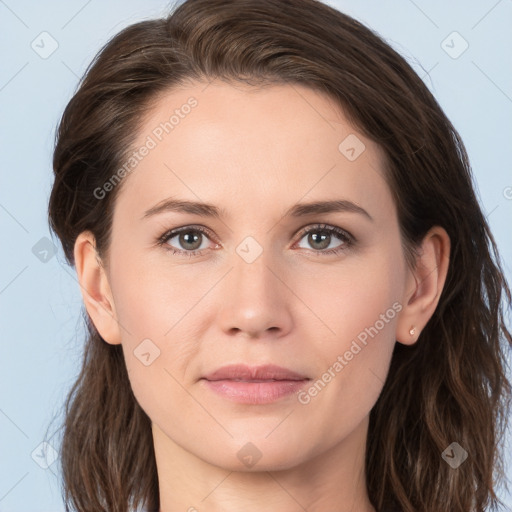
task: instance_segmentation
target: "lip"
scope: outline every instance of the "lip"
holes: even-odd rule
[[[242,364],[233,364],[222,367],[215,371],[203,377],[205,379],[210,381],[227,380],[241,380],[245,381],[266,380],[282,380],[295,381],[307,379],[309,377],[280,366],[272,365],[250,366]]]
[[[252,367],[245,365],[236,364],[222,367],[202,378],[208,388],[223,397],[235,402],[254,405],[270,403],[297,392],[311,379],[306,376],[288,369],[274,365],[267,365]]]

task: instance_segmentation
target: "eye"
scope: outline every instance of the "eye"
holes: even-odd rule
[[[354,242],[353,236],[340,228],[324,224],[312,226],[300,233],[301,240],[307,236],[307,243],[315,250],[313,251],[323,255],[337,254],[352,246]],[[336,238],[341,242],[327,250],[333,241],[333,238]]]
[[[197,226],[188,226],[176,229],[167,232],[158,239],[158,244],[169,250],[174,254],[180,254],[190,256],[194,256],[208,248],[208,247],[204,245],[205,238],[208,238],[209,232],[204,228]],[[172,239],[176,239],[172,244],[171,243]],[[177,247],[173,244],[179,245]]]
[[[299,233],[300,241],[307,236],[307,243],[312,247],[312,251],[321,255],[328,255],[337,254],[348,249],[354,244],[355,240],[353,236],[340,228],[324,224],[318,224],[307,228]],[[208,249],[208,245],[204,240],[212,238],[208,230],[200,226],[187,226],[165,232],[158,240],[157,243],[174,254],[185,255],[190,257],[200,255],[204,250]],[[339,243],[333,247],[330,247],[334,239],[339,239]],[[219,244],[215,244],[215,248],[220,247]]]

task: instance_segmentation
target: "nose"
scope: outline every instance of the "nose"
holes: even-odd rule
[[[222,284],[220,308],[218,312],[218,319],[220,327],[224,333],[230,336],[253,338],[278,338],[286,335],[292,328],[293,295],[286,280],[288,275],[284,269],[279,267],[269,251],[264,251],[253,261],[247,260],[235,253],[232,259],[233,267]]]

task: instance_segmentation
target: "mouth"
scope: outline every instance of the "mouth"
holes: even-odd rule
[[[254,383],[263,382],[275,382],[287,380],[295,380],[293,379],[254,379],[250,380],[244,379],[215,379],[218,380],[230,380],[234,382],[250,382]]]
[[[243,364],[232,364],[220,368],[204,376],[203,378],[210,381],[226,380],[252,382],[265,382],[280,381],[284,380],[289,381],[296,381],[308,379],[307,375],[286,368],[275,365],[250,366]]]
[[[307,384],[311,379],[295,371],[273,365],[268,365],[257,367],[250,367],[246,365],[230,365],[219,369],[202,378],[207,388],[223,398],[237,403],[257,405],[268,404],[289,396],[297,392]]]

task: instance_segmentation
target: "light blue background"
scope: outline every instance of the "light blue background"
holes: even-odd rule
[[[31,457],[31,453],[42,442],[51,419],[58,413],[79,369],[84,332],[81,314],[81,298],[73,270],[66,266],[61,249],[44,264],[31,250],[42,237],[50,237],[46,217],[47,201],[52,182],[51,161],[55,127],[85,68],[102,45],[123,27],[139,20],[164,15],[170,3],[156,0],[117,0],[106,3],[95,0],[50,0],[45,2],[0,0],[0,43],[2,62],[0,69],[1,157],[0,220],[2,243],[0,271],[1,343],[0,368],[0,512],[63,511],[57,461],[45,471]],[[385,37],[411,64],[423,78],[462,136],[474,169],[479,195],[504,260],[507,277],[511,282],[512,241],[511,237],[512,197],[511,145],[512,135],[512,0],[439,1],[401,0],[392,1],[340,0],[330,4],[359,19]],[[459,58],[453,59],[441,48],[441,42],[454,31],[458,31],[470,46]],[[30,45],[44,30],[58,42],[58,49],[46,59],[41,58]],[[512,499],[502,494],[512,510]],[[509,461],[509,480],[512,475]]]

